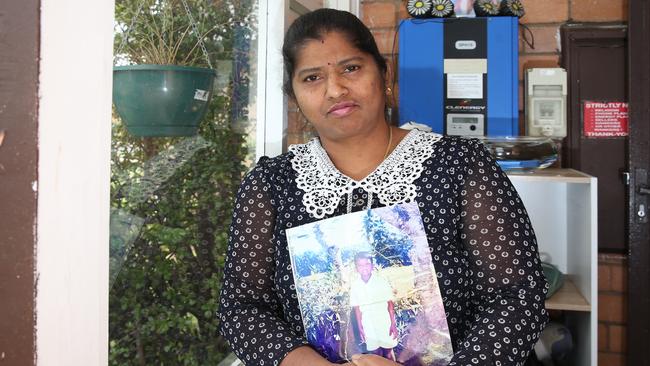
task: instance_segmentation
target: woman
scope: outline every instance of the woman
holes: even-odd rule
[[[545,286],[532,227],[515,189],[479,142],[412,130],[408,131],[389,126],[385,117],[388,69],[368,29],[353,14],[329,9],[321,9],[300,17],[289,27],[283,48],[286,72],[285,90],[320,136],[306,144],[290,146],[289,152],[273,158],[263,157],[243,181],[236,200],[221,297],[220,317],[222,333],[239,358],[247,365],[332,365],[309,346],[305,338],[287,247],[285,229],[354,211],[412,201],[419,205],[438,277],[454,349],[451,365],[515,365],[523,363],[547,321],[547,314],[544,308]],[[374,355],[356,355],[351,361],[358,366],[393,365],[397,363]]]

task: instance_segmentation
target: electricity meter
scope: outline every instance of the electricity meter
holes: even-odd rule
[[[447,135],[470,136],[484,136],[485,132],[484,115],[480,114],[451,114],[447,114],[447,128],[446,133]]]
[[[516,17],[500,16],[477,18],[449,18],[421,20],[408,19],[401,22],[399,34],[400,39],[399,66],[399,119],[400,125],[413,121],[428,125],[434,132],[447,135],[490,136],[519,136],[518,21]]]
[[[566,116],[567,80],[566,70],[559,68],[532,68],[526,70],[525,76],[526,120],[526,131],[528,136],[540,136],[560,138],[566,137],[567,129]]]

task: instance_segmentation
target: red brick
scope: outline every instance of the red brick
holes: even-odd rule
[[[404,2],[400,2],[398,6],[398,18],[399,20],[406,19],[410,18],[410,15],[408,13]]]
[[[364,3],[362,7],[362,20],[367,27],[371,28],[394,27],[396,23],[396,10],[395,3],[389,2],[382,2],[380,3]]]
[[[395,40],[395,33],[394,29],[373,29],[372,32],[376,42],[379,50],[381,54],[387,55],[392,54],[393,50],[393,46],[394,42],[398,43],[396,38]],[[397,53],[398,48],[396,43],[395,46],[395,52]]]
[[[628,0],[571,0],[570,12],[572,20],[579,21],[595,22],[610,21],[627,21],[628,15]]]
[[[599,263],[598,268],[598,291],[611,291],[611,265],[607,264]]]
[[[598,327],[598,351],[607,351],[608,349],[608,325],[599,322]]]
[[[526,24],[535,23],[560,23],[568,20],[569,14],[569,0],[521,0],[526,14],[521,18],[521,22]]]
[[[619,265],[613,265],[610,267],[611,273],[611,289],[616,292],[627,293],[627,267]]]
[[[393,55],[385,55],[384,58],[387,64],[389,75],[389,79],[392,80],[397,74],[398,70],[398,66],[397,64],[398,60],[398,56],[396,53],[393,58]],[[396,84],[397,83],[397,79],[395,79]]]
[[[609,346],[609,351],[619,353],[626,353],[626,326],[614,325],[613,324],[609,326],[608,344]]]
[[[625,366],[625,359],[624,355],[620,354],[612,353],[608,353],[598,352],[598,366]]]
[[[626,299],[623,295],[607,294],[599,294],[598,299],[598,320],[601,321],[622,323],[626,323],[627,313],[627,304]]]
[[[558,53],[558,40],[556,37],[560,26],[554,25],[547,25],[545,26],[529,26],[530,33],[524,28],[520,28],[523,30],[519,33],[520,41],[520,52],[529,53]],[[523,39],[523,35],[527,37],[529,41],[533,43],[534,49],[529,46]]]
[[[532,68],[538,68],[559,67],[559,55],[520,55],[519,58],[519,80],[522,81],[524,80],[523,75],[525,69]]]

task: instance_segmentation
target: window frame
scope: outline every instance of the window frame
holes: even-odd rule
[[[85,0],[41,0],[38,126],[38,179],[31,184],[37,199],[35,258],[36,268],[34,289],[36,323],[34,333],[36,347],[34,358],[36,365],[56,364],[67,365],[108,365],[109,250],[110,164],[114,0],[97,2],[90,8]],[[285,21],[289,0],[258,0],[260,29],[258,50],[256,155],[276,155],[282,152],[286,128],[286,97],[280,92],[282,83],[282,60],[280,52],[283,33],[271,30],[286,29]],[[358,0],[336,0],[331,6],[348,10],[358,8]],[[83,52],[73,48],[71,42],[84,45]],[[84,9],[83,16],[79,16],[78,9]]]

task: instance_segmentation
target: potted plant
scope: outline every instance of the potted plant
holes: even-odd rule
[[[206,114],[211,95],[216,74],[212,67],[209,54],[202,39],[211,35],[215,27],[207,29],[196,21],[189,8],[187,0],[123,0],[116,3],[116,7],[125,7],[118,13],[129,15],[132,19],[117,19],[117,23],[121,25],[121,30],[116,31],[116,64],[121,66],[114,66],[113,101],[116,109],[125,125],[128,132],[138,137],[188,136],[196,134],[200,122]]]

